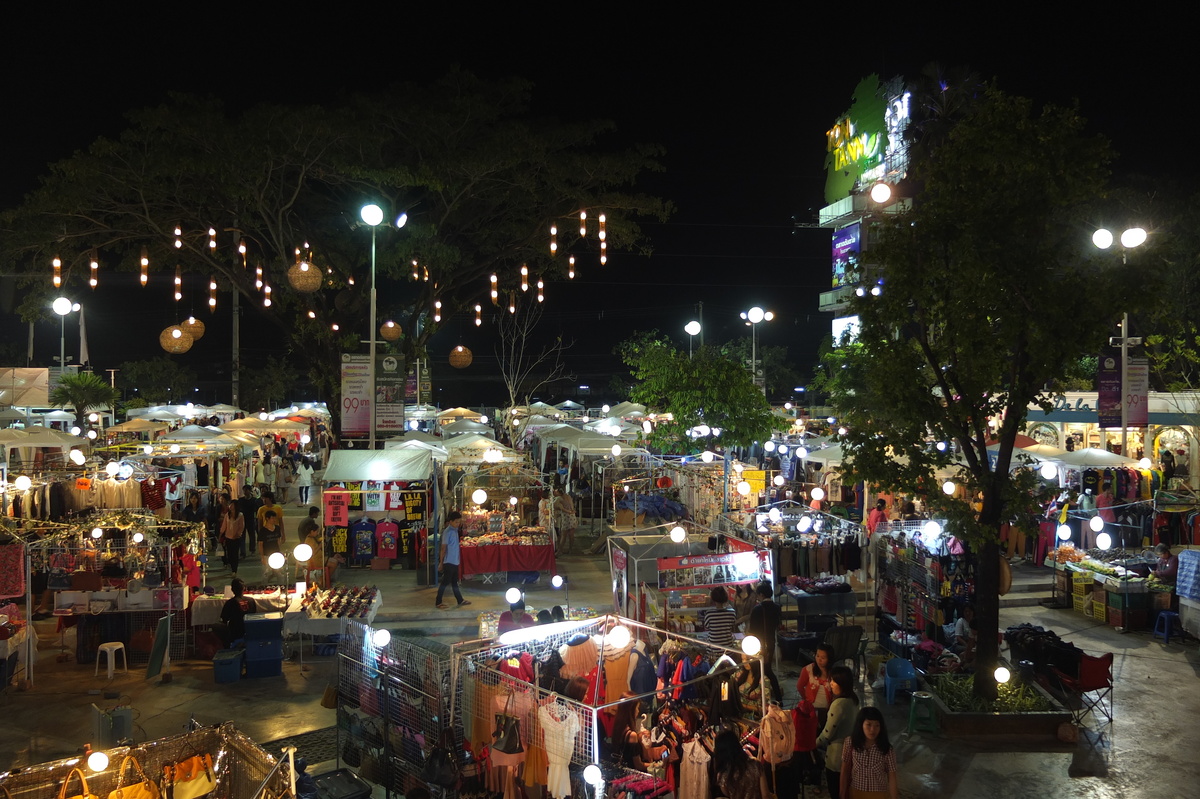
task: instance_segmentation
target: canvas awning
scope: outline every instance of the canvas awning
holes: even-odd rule
[[[405,448],[401,449],[369,450],[337,450],[332,453],[324,475],[325,482],[337,482],[367,480],[376,481],[405,481],[430,479],[433,469],[433,460],[431,451]]]

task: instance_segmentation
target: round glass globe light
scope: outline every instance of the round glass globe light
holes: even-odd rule
[[[805,447],[798,447],[795,453],[796,457],[802,459],[807,458],[809,454],[809,450]]]
[[[512,506],[516,506],[517,505],[519,501],[517,497],[515,496],[510,496],[509,500],[509,504]]]
[[[743,653],[750,656],[757,656],[761,650],[761,642],[758,637],[751,635],[747,635],[742,640],[740,645]]]
[[[20,475],[14,479],[14,485],[17,490],[24,491],[28,490],[31,486],[31,479],[25,475]]]
[[[171,444],[168,451],[172,454],[178,454],[180,451],[180,444]]]
[[[509,588],[505,593],[505,599],[509,604],[513,604],[521,600],[522,596],[522,592],[517,588]]]
[[[1141,469],[1150,469],[1152,465],[1152,461],[1146,457],[1142,457],[1138,462],[1138,467]]]
[[[714,453],[707,451],[702,452],[700,457],[703,463],[712,463],[714,459]]]
[[[72,426],[70,429],[70,434],[74,436],[79,436],[82,431],[80,427],[76,426]]]
[[[921,527],[923,535],[931,538],[938,536],[942,533],[942,525],[935,520],[928,520]]]
[[[950,480],[946,480],[942,485],[942,490],[945,495],[951,496],[955,493],[956,489],[956,484]]]
[[[132,537],[134,543],[142,543],[145,539],[144,533],[139,532],[135,532]]]
[[[95,440],[97,437],[97,432],[94,430],[87,430],[86,437],[90,440]]]
[[[701,331],[701,326],[699,322],[693,320],[686,324],[684,330],[691,336],[698,335]]]
[[[110,476],[116,476],[120,469],[120,464],[116,461],[109,461],[105,466],[105,472]]]
[[[622,452],[622,447],[618,444],[614,444],[611,449],[612,455],[615,457],[620,456]]]
[[[1057,527],[1057,536],[1059,540],[1065,541],[1071,538],[1071,529],[1067,524],[1062,524]]]
[[[99,538],[103,537],[103,530],[98,527],[92,529],[91,533],[91,537],[95,539],[99,539]]]
[[[1147,233],[1143,228],[1135,227],[1126,230],[1121,234],[1120,241],[1122,246],[1126,248],[1132,248],[1142,245],[1147,239]]]
[[[586,783],[593,786],[597,786],[601,784],[603,780],[603,776],[600,767],[595,764],[590,764],[583,769],[583,778]]]
[[[773,479],[773,484],[778,487],[783,486],[786,481],[783,475],[776,475]]]
[[[383,217],[383,211],[377,204],[367,204],[360,209],[360,217],[365,224],[373,227],[382,223]]]
[[[386,629],[375,629],[372,634],[372,643],[377,647],[381,648],[386,646],[390,643],[391,633]]]
[[[764,443],[764,450],[767,452],[773,452],[776,448],[776,444],[772,439]]]
[[[90,770],[94,772],[100,772],[105,770],[109,764],[109,757],[104,751],[92,751],[87,758],[87,765]]]
[[[147,444],[142,447],[144,454],[151,455],[153,451],[153,445]]]
[[[487,492],[483,489],[475,489],[471,495],[471,499],[475,504],[480,505],[484,504],[488,498]]]
[[[781,511],[776,507],[772,507],[768,512],[768,518],[773,522],[777,523],[781,520],[782,516]]]
[[[1042,477],[1046,479],[1054,479],[1057,475],[1057,468],[1055,464],[1048,462],[1043,462],[1040,468],[1039,472]]]
[[[555,574],[551,579],[551,583],[552,587],[557,589],[562,587],[564,583],[564,579],[561,575]]]
[[[747,311],[747,317],[746,317],[751,324],[757,324],[763,321],[765,317],[765,313],[762,308],[755,306]]]
[[[817,486],[812,489],[810,493],[811,498],[815,500],[820,501],[825,498],[825,493],[822,487]]]
[[[676,543],[681,543],[686,539],[687,535],[685,528],[681,526],[675,526],[670,530],[669,535],[672,541]]]
[[[1108,229],[1100,228],[1095,231],[1092,236],[1093,245],[1102,250],[1107,249],[1112,246],[1114,239],[1113,234]]]
[[[630,642],[631,638],[631,634],[628,628],[623,625],[617,625],[610,630],[606,636],[606,643],[617,649],[625,648]]]
[[[1008,682],[1011,676],[1010,670],[1002,666],[998,666],[994,672],[994,677],[997,683],[1003,684]]]
[[[85,461],[85,457],[82,451],[76,449],[72,449],[70,455],[70,460],[77,465],[83,465]]]
[[[892,193],[891,188],[888,184],[880,182],[872,186],[870,190],[870,196],[873,202],[881,204],[887,202],[890,198]]]
[[[1112,545],[1112,539],[1110,535],[1102,532],[1097,535],[1096,543],[1098,548],[1104,550],[1110,549]]]
[[[280,552],[273,552],[268,558],[268,566],[272,569],[281,569],[286,563],[286,557]]]
[[[1104,519],[1098,515],[1091,518],[1088,523],[1090,529],[1094,532],[1099,532],[1103,530],[1104,526]]]
[[[308,445],[311,441],[311,436],[308,434],[303,434],[300,438],[301,444]]]
[[[307,562],[313,555],[313,550],[312,546],[306,543],[301,543],[296,546],[293,551],[293,554],[296,560],[300,562]]]
[[[748,496],[751,492],[751,486],[748,481],[739,481],[736,487],[737,493],[742,496]]]
[[[72,311],[72,303],[68,298],[58,297],[52,303],[52,309],[57,315],[64,316]]]
[[[801,518],[797,524],[796,527],[797,532],[804,533],[811,529],[813,521],[811,517],[806,515]]]

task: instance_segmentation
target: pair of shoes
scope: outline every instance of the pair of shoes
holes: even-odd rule
[[[462,600],[464,601],[458,603],[458,606],[461,607],[471,605],[471,602],[468,600]]]
[[[437,610],[438,609],[447,609],[448,605],[444,603],[440,603],[436,605]]]

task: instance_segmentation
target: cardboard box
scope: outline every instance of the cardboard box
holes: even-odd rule
[[[388,558],[372,557],[370,569],[375,570],[390,570],[391,566],[391,560]]]

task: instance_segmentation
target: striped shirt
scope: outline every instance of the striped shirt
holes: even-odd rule
[[[887,791],[889,786],[889,774],[897,771],[895,747],[891,747],[886,755],[882,755],[876,746],[869,743],[860,751],[855,749],[849,736],[843,741],[842,764],[843,772],[850,768],[851,778],[851,788],[858,791],[877,792]]]
[[[735,627],[736,617],[736,612],[733,608],[726,606],[708,610],[704,613],[703,622],[710,642],[718,646],[733,647],[733,640],[732,635]]]

